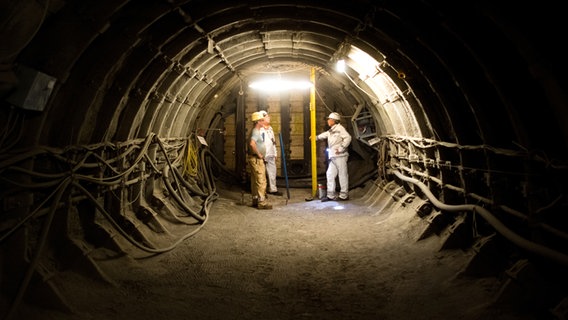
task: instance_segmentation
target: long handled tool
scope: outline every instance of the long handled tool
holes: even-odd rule
[[[281,150],[282,158],[283,168],[285,179],[287,195],[286,205],[287,204],[290,197],[289,185],[288,181],[287,168],[286,158],[283,141],[282,134],[283,133],[279,133],[279,135]]]

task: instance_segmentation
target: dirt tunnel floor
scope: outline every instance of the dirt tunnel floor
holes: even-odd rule
[[[219,190],[220,197],[215,203],[203,228],[171,251],[145,259],[118,259],[101,262],[102,269],[117,283],[113,286],[74,274],[68,274],[59,280],[62,293],[76,310],[74,314],[41,311],[28,306],[21,319],[117,319],[327,319],[532,319],[527,315],[519,315],[498,307],[484,308],[500,289],[496,279],[470,279],[456,276],[468,259],[468,253],[461,251],[439,251],[441,241],[435,237],[419,241],[411,226],[417,217],[411,212],[401,213],[395,209],[379,211],[364,204],[361,198],[364,189],[351,191],[351,201],[322,203],[318,200],[308,201],[310,189],[290,189],[291,198],[287,201],[285,189],[282,197],[269,197],[275,207],[271,210],[260,210],[250,207],[250,196],[245,196],[246,204],[241,204],[241,192]]]

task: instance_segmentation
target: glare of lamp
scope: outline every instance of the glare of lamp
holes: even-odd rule
[[[345,60],[341,59],[342,60],[338,60],[336,64],[336,70],[341,73],[345,72]]]

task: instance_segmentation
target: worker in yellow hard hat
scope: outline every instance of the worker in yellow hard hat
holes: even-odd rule
[[[264,128],[264,115],[260,112],[255,112],[250,116],[254,124],[251,133],[248,148],[248,155],[247,160],[251,175],[251,184],[252,204],[259,209],[272,209],[272,204],[270,204],[266,198],[266,189],[267,185],[265,161],[266,151],[265,140],[267,136],[260,131]]]

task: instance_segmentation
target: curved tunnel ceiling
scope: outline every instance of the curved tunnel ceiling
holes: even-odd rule
[[[50,2],[43,18],[38,13],[35,18],[44,22],[34,39],[18,57],[19,62],[40,70],[56,78],[58,83],[49,108],[32,128],[40,128],[31,139],[43,144],[89,143],[104,140],[126,140],[156,132],[163,136],[183,136],[196,127],[208,127],[216,113],[228,114],[238,92],[256,75],[297,73],[307,76],[311,67],[318,70],[316,86],[322,100],[331,102],[347,115],[353,114],[358,104],[372,106],[382,134],[403,134],[469,144],[488,144],[498,147],[542,148],[543,142],[551,153],[566,147],[566,143],[551,143],[549,137],[567,137],[565,125],[550,125],[550,119],[566,119],[562,91],[556,90],[544,91],[543,86],[556,80],[552,63],[535,53],[545,34],[538,34],[549,25],[534,26],[532,32],[521,34],[516,18],[529,13],[530,8],[517,8],[517,15],[506,15],[506,9],[486,2],[456,7],[425,1],[383,2],[357,1],[348,3],[259,1],[248,3],[233,1],[210,2],[180,1],[118,1],[106,4]],[[349,66],[355,62],[347,60],[349,78],[334,71],[334,62],[345,57],[353,46],[380,62],[377,74],[386,75],[395,89],[389,92],[374,92]],[[393,122],[415,119],[415,128]],[[402,104],[394,104],[389,112],[389,101],[402,99]]]

